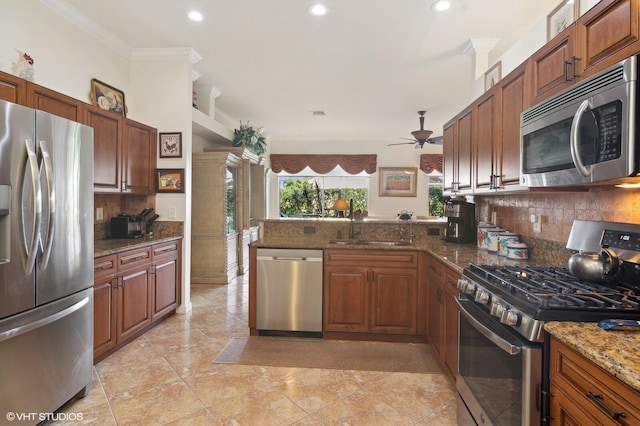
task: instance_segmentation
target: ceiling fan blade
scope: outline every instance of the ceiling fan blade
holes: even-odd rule
[[[395,143],[389,144],[386,146],[406,145],[404,144],[413,144],[416,142],[401,142],[399,143]]]
[[[439,145],[443,143],[443,136],[437,136],[439,137],[428,138],[426,142],[430,144],[437,144]]]
[[[418,141],[415,138],[411,138],[399,137],[399,139],[408,140],[413,141],[414,143]]]

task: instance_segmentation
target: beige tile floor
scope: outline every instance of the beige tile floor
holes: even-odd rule
[[[95,366],[91,391],[86,398],[68,403],[62,410],[69,421],[59,421],[51,424],[142,425],[206,425],[213,424],[236,425],[456,425],[454,389],[443,374],[423,374],[232,365],[212,362],[232,337],[248,335],[247,319],[248,303],[246,276],[241,278],[226,286],[192,286],[192,313],[176,314]]]

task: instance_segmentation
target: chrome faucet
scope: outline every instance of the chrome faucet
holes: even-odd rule
[[[353,240],[356,235],[360,235],[362,231],[355,231],[354,228],[354,224],[353,203],[353,199],[350,199],[349,210],[349,216],[350,220],[349,225],[349,240]]]

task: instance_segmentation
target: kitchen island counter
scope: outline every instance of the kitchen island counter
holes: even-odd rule
[[[640,351],[640,331],[616,330],[601,330],[596,323],[568,322],[548,322],[544,327],[550,334],[635,390],[640,391]]]

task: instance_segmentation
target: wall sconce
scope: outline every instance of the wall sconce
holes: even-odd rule
[[[345,199],[337,199],[333,206],[333,210],[339,211],[338,212],[338,217],[345,217],[344,215],[344,211],[346,211],[350,209],[350,207],[348,203]]]

